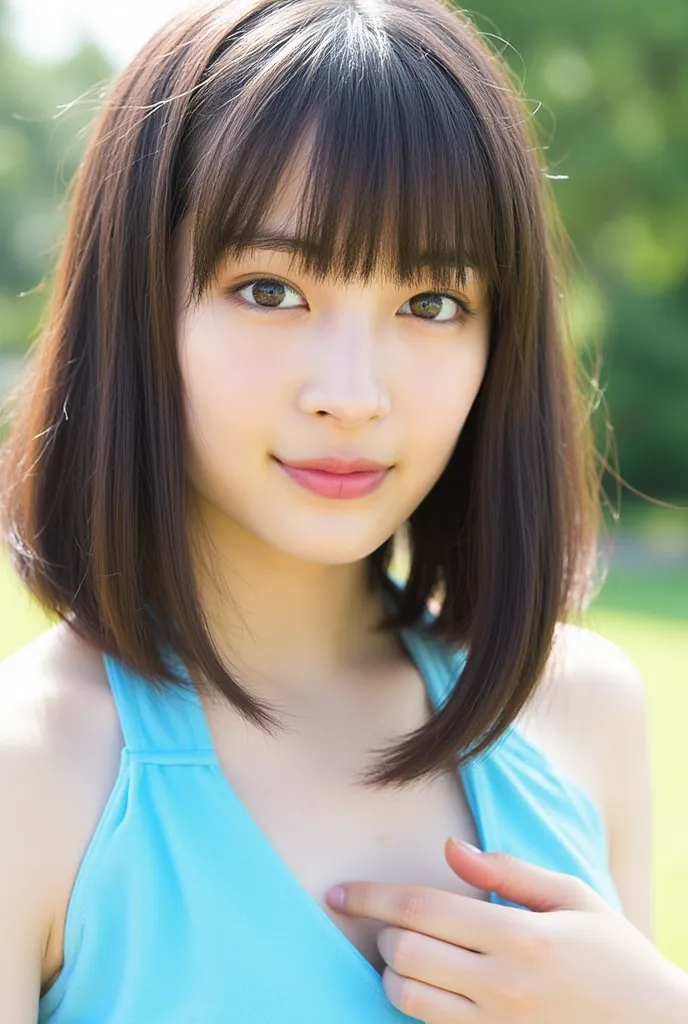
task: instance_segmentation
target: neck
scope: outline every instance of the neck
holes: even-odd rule
[[[220,654],[244,687],[269,699],[308,698],[350,688],[376,665],[385,663],[399,646],[395,638],[377,632],[375,626],[383,611],[383,598],[366,590],[366,560],[343,564],[322,564],[303,562],[268,546],[234,522],[204,513],[204,535],[213,542],[212,552],[195,558],[196,578],[205,615]]]

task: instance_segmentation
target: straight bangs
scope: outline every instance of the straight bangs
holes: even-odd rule
[[[398,32],[383,32],[379,17],[363,16],[353,5],[320,6],[319,15],[304,23],[286,5],[264,12],[257,25],[242,25],[241,42],[226,46],[211,64],[190,114],[194,127],[186,139],[177,186],[183,211],[193,211],[191,299],[200,299],[226,256],[237,258],[256,244],[293,251],[304,271],[318,278],[369,280],[375,274],[403,286],[422,276],[436,287],[464,287],[469,269],[489,291],[497,281],[497,269],[513,263],[514,233],[508,231],[510,198],[499,193],[485,129],[456,77],[431,52]],[[306,169],[295,211],[296,236],[286,243],[271,231],[267,220],[279,188],[288,180],[294,161],[302,159]],[[247,63],[259,69],[247,85],[242,81]]]

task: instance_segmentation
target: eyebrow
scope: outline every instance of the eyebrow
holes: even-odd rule
[[[276,251],[302,255],[312,249],[312,245],[305,239],[277,230],[271,231],[260,231],[248,236],[244,236],[241,240],[230,244],[228,250],[238,253],[254,249]]]

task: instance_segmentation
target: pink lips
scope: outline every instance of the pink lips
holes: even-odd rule
[[[305,488],[324,497],[341,499],[361,497],[372,492],[380,485],[387,474],[389,467],[366,460],[347,461],[335,459],[323,459],[300,463],[278,463],[293,480]]]

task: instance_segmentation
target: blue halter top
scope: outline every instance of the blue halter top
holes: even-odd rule
[[[381,976],[300,883],[241,802],[220,768],[199,694],[178,687],[159,694],[112,656],[102,655],[125,740],[116,782],[80,865],[66,914],[63,970],[40,1001],[38,1024],[387,1024],[414,1021],[388,1002]],[[607,836],[602,814],[584,789],[554,766],[544,753],[513,725],[489,751],[459,770],[482,850],[503,851],[536,864],[583,879],[611,905],[623,909],[609,870]],[[433,706],[440,707],[459,678],[467,657],[417,629],[404,629],[400,634],[426,685]],[[492,892],[489,901],[515,906]]]

